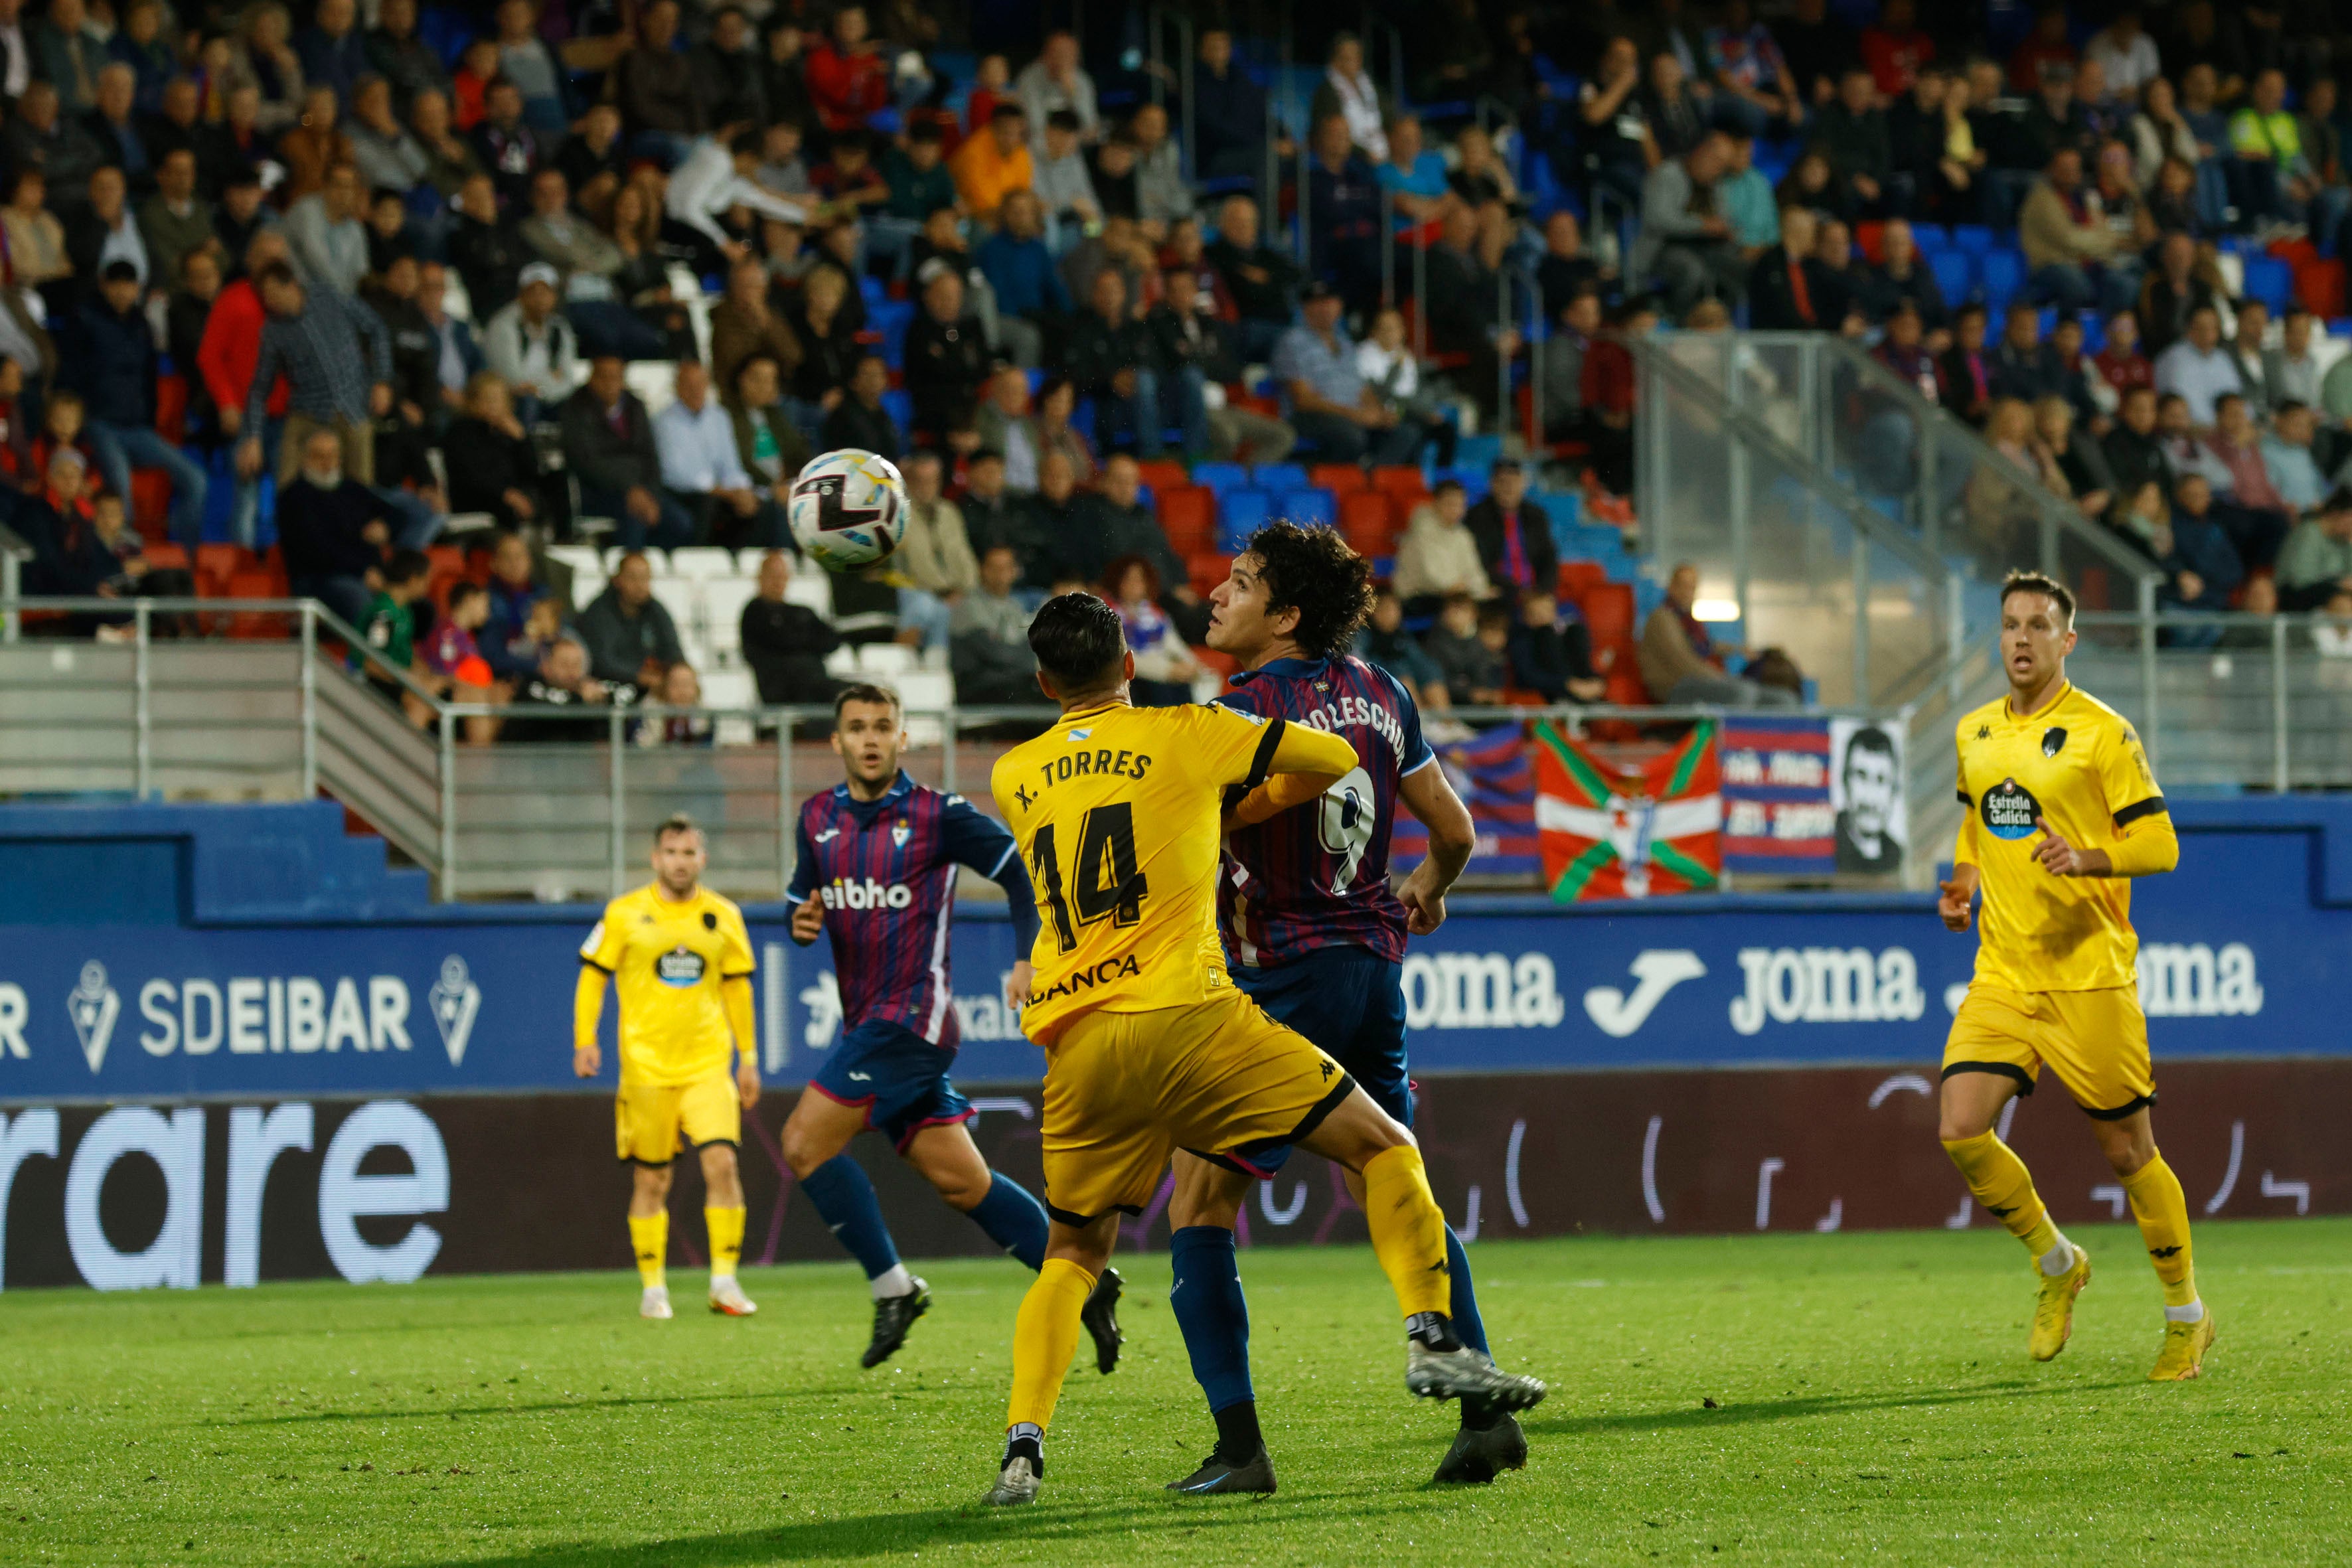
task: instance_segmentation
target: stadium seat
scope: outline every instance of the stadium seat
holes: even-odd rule
[[[1188,555],[1210,548],[1215,541],[1215,497],[1208,489],[1190,485],[1161,489],[1157,496],[1157,514],[1162,529],[1180,555]]]
[[[1285,463],[1261,466],[1252,469],[1251,482],[1255,488],[1276,494],[1307,488],[1309,482],[1305,469],[1300,465]]]
[[[1305,527],[1336,528],[1338,520],[1334,499],[1329,491],[1318,489],[1307,488],[1292,489],[1282,494],[1275,516]]]
[[[703,612],[698,584],[682,578],[656,576],[652,583],[653,598],[668,611],[683,640],[698,641]]]
[[[1946,301],[1955,306],[1968,298],[1972,289],[1972,271],[1969,258],[1965,254],[1950,250],[1938,250],[1927,258],[1929,268]]]
[[[1598,563],[1585,560],[1562,560],[1559,571],[1559,594],[1581,607],[1587,596],[1594,590],[1608,584],[1607,570]]]
[[[1237,489],[1224,492],[1220,499],[1217,537],[1220,550],[1237,552],[1244,545],[1249,536],[1268,521],[1273,499],[1262,490]]]
[[[2293,295],[2293,272],[2288,263],[2273,256],[2248,256],[2244,261],[2244,292],[2246,296],[2262,300],[2270,310],[2274,319],[2284,312]]]
[[[1398,465],[1374,468],[1370,476],[1370,487],[1386,494],[1417,498],[1429,490],[1429,482],[1417,466]]]
[[[247,554],[237,544],[223,542],[203,542],[197,546],[194,569],[199,594],[207,596],[228,596],[230,578],[242,567]]]
[[[913,413],[911,394],[903,388],[895,387],[885,390],[881,395],[881,406],[902,434],[911,428]]]
[[[1232,555],[1220,552],[1200,552],[1189,556],[1186,563],[1191,584],[1196,592],[1205,596],[1225,581],[1230,570]]]
[[[1193,466],[1191,476],[1191,482],[1222,495],[1227,490],[1249,487],[1251,482],[1246,469],[1241,464],[1226,462],[1203,462]]]
[[[238,611],[231,616],[226,635],[234,640],[279,640],[292,636],[290,619],[286,616],[262,611]],[[263,600],[278,597],[275,577],[263,569],[240,570],[228,579],[226,596],[232,599]]]
[[[676,363],[668,361],[630,361],[625,367],[625,386],[645,403],[648,417],[656,416],[675,400]]]
[[[737,710],[759,707],[759,698],[754,679],[750,670],[737,669],[707,669],[698,672],[702,692],[702,706],[715,710]]]
[[[756,582],[743,576],[712,579],[702,584],[707,645],[713,653],[731,661],[739,655],[740,647],[740,622],[743,609],[756,595]]]
[[[138,468],[131,470],[131,521],[134,529],[149,538],[161,538],[166,531],[173,490],[170,474],[160,468]]]
[[[156,382],[156,413],[155,428],[164,438],[176,444],[185,439],[185,418],[189,399],[189,388],[184,376],[174,374],[159,375]]]
[[[911,668],[896,680],[903,710],[917,714],[938,713],[953,704],[952,677],[942,671],[925,670]]]
[[[916,308],[913,302],[886,300],[870,308],[868,324],[881,333],[883,356],[887,364],[894,371],[903,368],[905,338],[914,318]]]
[[[1341,531],[1353,550],[1370,558],[1389,555],[1398,529],[1391,498],[1381,491],[1366,489],[1342,495],[1339,502]]]
[[[164,542],[147,544],[142,552],[150,567],[158,570],[186,570],[190,568],[190,558],[184,547],[177,542]]]
[[[1144,486],[1153,491],[1189,487],[1194,483],[1181,462],[1163,459],[1139,462],[1139,478]]]
[[[1972,255],[1982,255],[1990,251],[1994,245],[1993,230],[1985,226],[1962,224],[1954,226],[1951,231],[1952,246],[1958,251]]]
[[[1308,470],[1308,481],[1311,485],[1329,490],[1337,497],[1367,489],[1370,482],[1365,471],[1360,465],[1349,463],[1324,463],[1311,466]]]
[[[803,605],[813,610],[819,616],[829,620],[832,614],[830,581],[824,572],[811,568],[804,568],[794,572],[786,588],[785,602]]]
[[[858,668],[862,673],[885,678],[894,678],[915,669],[918,662],[915,650],[895,642],[877,642],[860,645],[858,648]]]
[[[1989,250],[1977,258],[1978,276],[1988,303],[1998,310],[2021,292],[2025,279],[2024,266],[2021,254],[2013,249]]]
[[[670,574],[684,579],[700,581],[734,576],[737,565],[732,552],[716,546],[693,546],[676,549],[669,552],[668,563]]]

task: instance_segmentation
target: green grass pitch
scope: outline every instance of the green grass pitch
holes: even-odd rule
[[[1258,1393],[1283,1489],[1274,1499],[1175,1500],[1161,1490],[1211,1440],[1166,1300],[1166,1254],[1127,1257],[1129,1360],[1112,1378],[1074,1370],[1051,1439],[1042,1502],[1003,1514],[971,1509],[996,1458],[1014,1307],[1030,1276],[1007,1260],[927,1265],[937,1305],[894,1363],[860,1373],[866,1293],[846,1264],[751,1271],[758,1318],[638,1321],[631,1276],[475,1277],[362,1289],[331,1282],[120,1297],[50,1291],[0,1296],[0,1563],[716,1564],[921,1559],[958,1563],[1799,1562],[2341,1563],[2352,1556],[2352,1220],[2200,1226],[2200,1280],[2221,1332],[2201,1383],[2148,1385],[2161,1301],[2129,1227],[2078,1230],[2098,1264],[2069,1351],[2047,1367],[2023,1356],[2032,1288],[2016,1245],[1995,1231],[1482,1243],[1472,1251],[1499,1357],[1549,1378],[1554,1395],[1529,1417],[1530,1467],[1486,1489],[1428,1487],[1454,1415],[1405,1396],[1394,1303],[1366,1249],[1247,1251]],[[699,1277],[673,1271],[680,1305],[698,1308]]]

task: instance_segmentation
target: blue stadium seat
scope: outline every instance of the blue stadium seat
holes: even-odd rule
[[[1487,468],[1457,463],[1454,467],[1430,469],[1431,484],[1449,477],[1461,483],[1473,504],[1486,496],[1491,489],[1490,478]]]
[[[1260,466],[1252,469],[1249,482],[1256,488],[1271,493],[1278,494],[1307,489],[1310,480],[1303,466],[1295,464],[1284,463]]]
[[[1457,469],[1473,468],[1485,472],[1501,456],[1502,437],[1493,434],[1458,437],[1455,451],[1454,467]]]
[[[2274,318],[2283,312],[2291,300],[2293,289],[2293,274],[2289,264],[2280,258],[2265,255],[2249,255],[2243,260],[2244,281],[2243,289],[2246,296],[2261,300],[2267,305]]]
[[[893,370],[903,370],[904,341],[917,308],[912,302],[885,300],[869,307],[869,323],[883,335],[882,353],[887,364]]]
[[[887,289],[880,279],[869,273],[859,278],[859,289],[863,301],[870,309],[882,303],[887,299]]]
[[[2024,266],[2021,255],[2014,249],[1989,250],[1978,258],[1978,275],[1982,290],[1989,303],[1997,310],[2021,291],[2024,281]]]
[[[1337,522],[1336,502],[1329,489],[1317,488],[1297,488],[1282,493],[1276,516],[1304,527],[1335,527]]]
[[[886,389],[881,397],[882,407],[903,434],[911,428],[912,403],[910,393],[902,388]]]
[[[1234,488],[1218,493],[1218,544],[1221,551],[1234,554],[1244,547],[1249,537],[1268,521],[1272,508],[1272,498],[1263,491],[1245,488]]]
[[[1227,462],[1203,462],[1193,465],[1192,472],[1192,482],[1222,496],[1228,491],[1246,488],[1250,483],[1248,472],[1242,464]]]
[[[1965,253],[1980,255],[1990,252],[1994,247],[1994,232],[1987,226],[1962,224],[1953,226],[1951,236],[1954,247]]]
[[[1535,493],[1530,497],[1550,520],[1556,546],[1567,552],[1577,530],[1581,526],[1582,499],[1579,491],[1569,490]]]
[[[1948,231],[1942,225],[1922,222],[1914,222],[1911,226],[1916,246],[1921,254],[1930,256],[1952,250],[1953,244]]]
[[[1973,288],[1970,258],[1966,254],[1950,250],[1940,250],[1927,256],[1931,271],[1948,305],[1955,307],[1967,299]]]

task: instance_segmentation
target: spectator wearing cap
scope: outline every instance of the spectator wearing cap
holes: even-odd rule
[[[675,400],[653,421],[664,486],[700,519],[703,537],[730,538],[761,511],[761,499],[740,461],[730,416],[712,395],[709,373],[698,361],[688,359],[677,365]]]
[[[610,89],[622,112],[633,152],[672,168],[685,157],[688,146],[711,125],[696,93],[693,58],[673,48],[681,13],[675,0],[656,0],[638,14],[638,44],[613,67]]]
[[[390,335],[374,312],[330,289],[307,289],[284,261],[273,261],[257,277],[257,290],[268,314],[253,379],[247,394],[236,466],[247,479],[259,472],[264,459],[262,432],[268,393],[279,374],[285,374],[289,391],[289,410],[279,457],[281,484],[303,460],[303,447],[312,431],[322,428],[337,436],[343,446],[342,470],[362,484],[373,483],[373,419],[392,409]]]
[[[965,314],[962,276],[948,263],[934,258],[920,279],[921,306],[905,338],[904,377],[913,405],[913,434],[919,443],[967,451],[979,445],[973,424],[980,388],[991,372],[991,359],[977,321]]]
[[[279,542],[293,592],[299,596],[317,598],[354,627],[365,619],[371,595],[365,578],[394,542],[396,523],[390,507],[373,489],[345,472],[347,448],[331,429],[311,426],[303,442],[288,444],[297,454],[279,492],[277,513]]]
[[[285,221],[292,257],[307,282],[351,297],[369,268],[368,230],[361,217],[365,194],[355,167],[345,162],[330,170],[323,187],[293,204]]]
[[[499,374],[513,394],[519,416],[526,425],[536,423],[543,409],[570,394],[580,353],[578,334],[559,306],[558,270],[547,262],[537,260],[520,268],[518,297],[491,318],[483,336],[483,352],[490,369]]]
[[[84,300],[61,329],[60,359],[64,383],[81,395],[87,408],[89,438],[101,471],[115,494],[129,497],[132,465],[164,468],[171,476],[173,496],[171,521],[174,534],[192,550],[201,541],[207,479],[204,469],[155,431],[156,352],[152,331],[140,306],[141,279],[127,260],[107,262],[97,296]]]
[[[212,205],[196,192],[196,165],[194,153],[184,149],[166,153],[157,168],[156,189],[140,205],[136,220],[156,279],[161,283],[180,278],[184,256],[196,249],[218,250]]]
[[[625,361],[610,355],[594,359],[587,381],[562,405],[562,443],[566,465],[579,481],[583,512],[613,518],[618,542],[632,551],[650,542],[667,548],[695,543],[697,535],[693,515],[663,487],[659,454],[650,418],[642,401],[625,388]]]
[[[858,361],[844,395],[825,416],[821,432],[822,445],[827,449],[852,448],[874,452],[887,458],[897,459],[904,450],[904,437],[882,403],[890,373],[881,356],[870,354]]]
[[[1010,193],[1032,189],[1035,169],[1025,135],[1025,116],[1018,102],[1000,102],[993,111],[985,132],[967,138],[949,163],[964,206],[983,225],[998,226],[1000,210]]]
[[[1490,582],[1506,594],[1550,591],[1557,582],[1559,559],[1549,516],[1528,497],[1528,480],[1524,467],[1513,458],[1497,459],[1490,469],[1490,493],[1467,511],[1464,524],[1476,542],[1480,561]]]
[[[1299,322],[1284,334],[1275,350],[1272,369],[1291,403],[1290,425],[1324,461],[1409,462],[1423,437],[1418,426],[1402,422],[1363,381],[1356,366],[1354,346],[1340,322],[1341,302],[1337,289],[1318,279],[1306,288]]]

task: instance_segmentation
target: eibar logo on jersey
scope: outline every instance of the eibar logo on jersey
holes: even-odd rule
[[[1980,803],[1981,818],[1986,827],[1994,837],[2007,840],[2023,839],[2034,833],[2036,821],[2042,814],[2036,797],[2012,778],[2008,778],[1985,794]]]
[[[1075,970],[1054,985],[1037,994],[1033,999],[1032,1006],[1055,998],[1109,984],[1116,979],[1139,977],[1139,964],[1137,956],[1129,952],[1124,959],[1106,959],[1089,967]]]
[[[444,959],[436,983],[428,993],[428,1004],[452,1067],[460,1067],[482,999],[478,986],[471,981],[466,961],[454,953]]]
[[[2045,757],[2053,758],[2063,749],[2067,739],[2067,731],[2062,727],[2053,726],[2045,731],[2041,741],[2041,749]]]
[[[903,883],[885,885],[869,877],[856,881],[838,879],[818,889],[818,896],[828,909],[856,910],[909,908],[912,901],[911,890]]]
[[[121,1008],[119,994],[110,985],[104,965],[93,960],[83,965],[76,989],[68,995],[68,1009],[91,1072],[95,1074],[101,1068]]]
[[[653,966],[656,976],[665,984],[676,988],[689,988],[700,983],[706,971],[706,961],[702,955],[681,944],[656,959]]]
[[[891,837],[895,847],[904,848],[911,835],[911,828],[906,821],[901,820],[892,825]]]
[[[1776,1023],[1906,1022],[1919,1019],[1926,1008],[1926,993],[1919,984],[1916,960],[1907,949],[1892,946],[1874,955],[1866,948],[1741,948],[1738,957],[1745,979],[1744,993],[1729,1003],[1729,1023],[1742,1036],[1756,1035],[1768,1020]]]

